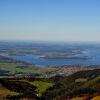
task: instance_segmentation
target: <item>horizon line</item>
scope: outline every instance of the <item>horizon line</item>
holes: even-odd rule
[[[43,42],[54,43],[68,43],[66,42],[73,43],[100,43],[100,41],[78,41],[74,40],[76,41],[66,40],[67,41],[63,40],[26,40],[28,39],[24,40],[20,40],[16,39],[17,40],[13,39],[15,40],[11,39],[5,40],[7,39],[3,39],[1,40],[0,38],[0,42],[40,42],[45,43]]]

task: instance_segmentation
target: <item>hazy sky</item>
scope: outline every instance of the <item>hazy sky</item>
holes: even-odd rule
[[[49,40],[68,41],[100,41],[100,0],[0,0],[0,40],[45,40]]]

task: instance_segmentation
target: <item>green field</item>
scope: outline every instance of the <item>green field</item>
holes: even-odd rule
[[[0,70],[9,71],[9,73],[13,74],[20,73],[31,73],[35,74],[33,73],[40,74],[45,73],[45,70],[41,70],[40,68],[35,68],[35,67],[31,65],[27,65],[27,66],[23,64],[19,63],[0,63]]]
[[[36,91],[39,93],[36,95],[41,96],[42,96],[42,93],[46,91],[48,88],[53,86],[53,84],[51,83],[40,81],[35,81],[30,83],[37,87]]]
[[[58,70],[60,68],[52,67],[37,67],[33,65],[28,64],[30,65],[26,65],[23,63],[0,63],[0,71],[8,71],[7,72],[7,74],[28,74],[26,73],[35,74],[43,74],[47,72],[50,72]],[[0,76],[0,77],[4,77],[5,76]],[[6,72],[2,72],[4,73]]]

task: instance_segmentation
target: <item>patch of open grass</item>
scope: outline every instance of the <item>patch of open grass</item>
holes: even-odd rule
[[[45,82],[41,81],[37,81],[37,80],[32,82],[27,80],[23,80],[25,79],[21,80],[17,80],[21,82],[26,82],[37,87],[36,91],[38,92],[37,95],[38,96],[42,96],[42,92],[43,94],[48,88],[53,86],[53,83]],[[17,81],[15,80],[10,80],[13,81]]]
[[[0,96],[4,96],[11,95],[9,96],[19,95],[19,93],[11,91],[6,88],[2,86],[0,86]]]
[[[53,84],[51,83],[40,81],[35,81],[30,83],[37,87],[37,90],[35,90],[39,93],[36,95],[41,96],[42,96],[42,93],[46,91],[48,88],[53,86]]]

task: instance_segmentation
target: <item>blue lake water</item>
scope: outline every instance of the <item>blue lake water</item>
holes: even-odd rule
[[[23,61],[34,64],[40,66],[60,66],[73,64],[77,64],[92,65],[100,65],[100,50],[85,50],[87,51],[83,51],[83,53],[78,56],[87,56],[91,58],[89,59],[44,59],[42,58],[38,55],[21,55],[13,56],[11,57],[17,60],[22,61]]]

